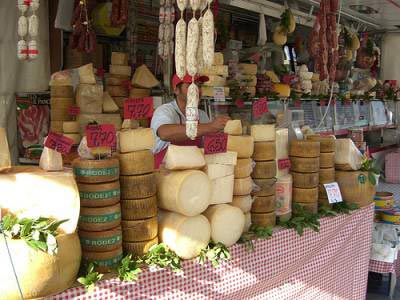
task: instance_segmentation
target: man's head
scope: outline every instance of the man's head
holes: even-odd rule
[[[186,102],[187,98],[187,94],[189,85],[192,83],[192,76],[186,74],[183,79],[181,79],[175,74],[173,77],[172,81],[172,85],[174,90],[175,95],[177,96],[177,100],[180,100]],[[195,82],[200,84],[208,81],[210,79],[206,76],[195,76]]]

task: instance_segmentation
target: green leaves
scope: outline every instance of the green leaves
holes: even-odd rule
[[[150,266],[158,266],[162,268],[170,268],[173,272],[182,271],[181,263],[181,259],[174,252],[170,250],[168,246],[162,243],[150,248],[149,252],[139,261],[146,264]]]
[[[238,243],[240,244],[244,244],[246,247],[248,252],[253,252],[255,248],[254,245],[253,240],[260,239],[266,239],[272,237],[273,232],[273,228],[271,227],[263,227],[258,225],[252,224],[249,230],[249,232],[243,234],[239,240]]]
[[[293,228],[301,237],[304,233],[304,229],[308,228],[316,232],[319,232],[320,224],[320,215],[311,213],[304,209],[300,204],[294,203],[293,217],[289,221],[285,222],[281,222],[280,225],[286,228]]]
[[[333,208],[337,213],[346,214],[350,214],[350,212],[359,208],[357,204],[353,203],[348,203],[344,201],[343,202],[334,204],[333,207]]]
[[[93,292],[97,282],[102,279],[103,275],[97,272],[95,272],[95,264],[93,263],[89,263],[86,273],[84,276],[78,278],[77,281],[84,286],[89,293]]]
[[[138,278],[138,276],[141,272],[140,263],[136,260],[132,259],[132,254],[129,254],[122,259],[120,265],[117,270],[118,272],[119,279],[122,281],[136,281]]]
[[[368,172],[368,179],[371,184],[375,186],[377,183],[376,175],[378,175],[380,174],[382,170],[376,165],[376,161],[367,157],[368,156],[364,156],[360,170],[364,172]]]
[[[333,217],[338,215],[339,214],[328,206],[324,205],[319,207],[319,212],[320,217]]]
[[[224,244],[220,243],[215,244],[211,243],[206,247],[208,248],[203,249],[200,254],[198,260],[200,264],[204,264],[206,261],[210,261],[213,267],[218,267],[221,261],[226,261],[230,259],[231,257],[229,250]]]

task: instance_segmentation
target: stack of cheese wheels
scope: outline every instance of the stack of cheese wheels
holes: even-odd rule
[[[320,159],[319,182],[319,205],[329,205],[329,203],[324,184],[331,183],[335,182],[335,142],[336,140],[334,136],[329,136],[309,135],[306,140],[316,141],[320,142]]]
[[[72,85],[55,85],[50,87],[50,92],[51,96],[50,103],[50,131],[58,133],[63,133],[63,121],[71,121],[73,117],[69,113],[69,108],[75,105],[74,97],[74,93]]]
[[[129,86],[131,74],[131,68],[128,64],[128,54],[120,52],[112,52],[111,59],[110,72],[109,76],[105,79],[105,88],[108,93],[113,99],[119,108],[123,111],[125,99],[129,97]]]
[[[148,128],[140,128],[134,129],[122,130],[119,135],[120,143],[120,153],[119,158],[120,162],[121,204],[122,218],[123,248],[125,253],[130,253],[136,256],[142,256],[154,245],[158,243],[157,199],[156,198],[156,183],[154,169],[154,157],[151,150],[155,144],[155,138],[152,130]]]
[[[276,144],[275,140],[276,136],[275,125],[251,125],[251,135],[254,140],[254,152],[252,157],[255,162],[255,166],[251,175],[259,190],[254,193],[254,201],[251,210],[253,224],[264,227],[269,226],[274,226],[276,223],[276,215],[275,210],[276,206],[275,189],[274,190],[276,179]]]
[[[159,238],[164,243],[180,257],[184,259],[189,259],[198,256],[202,250],[208,245],[211,237],[211,228],[210,223],[206,217],[202,213],[206,210],[210,203],[211,193],[211,183],[206,173],[200,170],[205,167],[205,161],[204,156],[200,149],[194,146],[179,146],[169,145],[164,163],[157,175],[157,195],[159,208],[161,208],[159,222]]]
[[[209,67],[205,67],[200,71],[202,75],[206,76],[210,79],[201,86],[201,92],[202,96],[207,97],[214,97],[214,88],[216,87],[220,88],[223,87],[225,96],[228,97],[230,92],[230,90],[227,84],[228,66],[224,64],[224,57],[223,53],[219,52],[214,52],[214,58],[213,65]]]
[[[78,186],[81,203],[81,208],[78,226],[82,249],[82,256],[84,260],[91,262],[96,262],[98,271],[105,272],[109,272],[117,266],[122,257],[122,243],[121,220],[119,171],[119,161],[116,159],[94,160],[86,160],[78,158],[72,162],[73,170]]]
[[[238,67],[241,74],[240,78],[239,76],[240,82],[240,86],[242,87],[243,93],[247,93],[249,97],[255,97],[256,92],[257,78],[257,64],[239,64]]]
[[[292,194],[293,202],[302,205],[307,210],[313,213],[317,213],[318,209],[318,192],[319,180],[320,158],[320,143],[317,141],[303,140],[291,140],[289,152],[291,163],[291,174],[293,178],[293,187]]]
[[[81,141],[80,128],[79,122],[75,121],[64,121],[62,125],[64,136],[66,136],[74,141],[74,145],[78,145],[80,142]]]

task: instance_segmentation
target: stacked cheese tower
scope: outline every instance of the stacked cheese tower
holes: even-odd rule
[[[251,135],[254,140],[254,149],[253,158],[255,162],[255,166],[251,176],[260,190],[255,192],[253,205],[251,210],[252,216],[252,223],[261,226],[274,226],[276,223],[276,215],[275,211],[276,207],[276,200],[274,186],[276,173],[276,138],[275,125],[251,125]]]
[[[115,268],[122,257],[121,211],[120,204],[119,161],[116,159],[94,160],[87,160],[80,158],[76,158],[72,163],[74,173],[78,186],[81,202],[81,207],[78,227],[83,252],[82,255],[84,260],[96,263],[100,272],[107,272]]]
[[[159,85],[160,83],[146,65],[142,64],[144,65],[142,65],[136,69],[131,81],[133,88],[131,89],[129,94],[130,98],[140,98],[147,97],[151,95],[151,89]]]
[[[224,87],[224,92],[226,97],[228,97],[230,92],[226,79],[228,76],[228,66],[224,64],[224,58],[222,53],[216,52],[214,55],[214,61],[213,65],[209,67],[205,67],[200,71],[201,75],[209,76],[209,81],[205,82],[201,88],[201,95],[205,97],[214,97],[214,87]]]
[[[62,127],[64,135],[73,140],[75,145],[79,144],[81,140],[79,122],[75,121],[65,121],[64,123],[63,121]]]
[[[257,65],[255,64],[239,64],[238,66],[241,74],[240,79],[240,83],[241,89],[243,93],[248,94],[248,97],[254,97],[256,93],[257,77]]]
[[[331,183],[335,182],[335,136],[329,136],[309,135],[306,140],[316,141],[320,142],[320,159],[319,182],[319,205],[329,205],[328,198],[323,184]]]
[[[157,201],[156,196],[156,183],[154,171],[154,157],[151,151],[155,144],[155,138],[152,130],[147,128],[122,130],[119,135],[120,139],[120,157],[121,174],[120,178],[121,188],[122,225],[123,237],[123,248],[125,253],[131,253],[135,256],[141,256],[147,252],[150,247],[158,243]]]
[[[72,117],[68,111],[70,107],[74,106],[74,94],[72,85],[51,85],[50,88],[51,99],[50,102],[50,116],[51,120],[50,125],[50,131],[58,133],[63,133],[63,121],[72,121]]]
[[[317,213],[318,209],[318,195],[320,160],[320,142],[305,140],[307,141],[292,140],[290,143],[290,147],[289,151],[291,163],[291,173],[293,177],[293,193],[292,191],[293,202],[297,203],[301,205],[310,212]]]

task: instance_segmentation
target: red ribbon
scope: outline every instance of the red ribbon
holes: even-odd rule
[[[96,71],[96,76],[103,78],[105,73],[105,70],[102,68],[98,68]]]
[[[24,4],[28,6],[30,6],[32,1],[33,0],[24,0]]]

